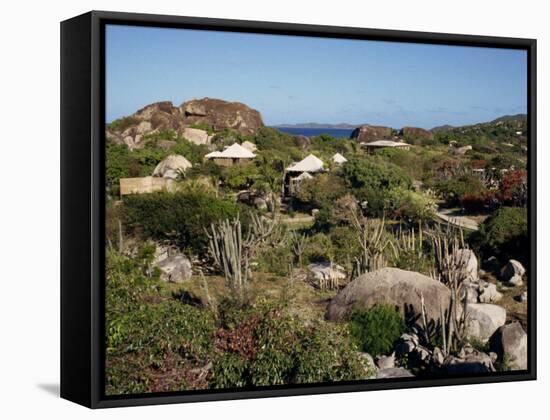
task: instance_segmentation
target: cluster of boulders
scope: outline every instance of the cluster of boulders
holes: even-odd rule
[[[388,267],[361,275],[346,286],[330,301],[324,316],[330,321],[345,321],[356,307],[369,308],[381,303],[389,304],[400,310],[408,321],[413,320],[413,326],[401,336],[394,348],[394,354],[390,356],[374,355],[378,370],[377,377],[389,377],[393,374],[407,376],[412,374],[396,364],[396,360],[416,369],[453,374],[493,372],[496,366],[508,369],[527,369],[527,335],[519,322],[506,324],[507,316],[505,308],[496,304],[503,296],[496,285],[480,278],[477,258],[471,250],[464,249],[459,251],[458,259],[461,263],[466,275],[462,289],[461,304],[458,310],[464,314],[464,333],[469,343],[490,348],[490,352],[485,352],[466,344],[457,352],[445,355],[441,348],[431,346],[426,338],[426,326],[420,321],[425,314],[431,331],[441,328],[441,313],[448,313],[451,291],[442,283],[420,273]],[[521,285],[525,270],[519,262],[511,259],[500,271],[503,282],[509,286]]]
[[[154,258],[153,265],[159,268],[161,273],[161,280],[174,283],[182,283],[192,277],[192,263],[190,259],[184,255],[178,250],[168,246],[158,245],[157,244]]]
[[[148,105],[122,120],[124,124],[112,125],[107,128],[107,136],[116,143],[124,144],[131,149],[138,149],[144,147],[147,135],[171,130],[197,145],[210,145],[212,137],[208,132],[196,127],[207,126],[216,131],[231,129],[241,134],[248,135],[254,134],[258,129],[264,126],[260,113],[241,103],[209,98],[191,100],[183,103],[179,107],[175,106],[170,101],[159,102]],[[164,148],[170,148],[174,143],[170,140],[163,140],[160,146]]]

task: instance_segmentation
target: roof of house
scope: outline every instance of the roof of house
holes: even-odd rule
[[[246,148],[242,146],[237,143],[234,143],[221,152],[217,151],[218,152],[212,152],[204,156],[209,159],[214,158],[226,158],[230,159],[241,158],[254,158],[256,155]]]
[[[319,172],[324,170],[323,165],[323,161],[318,158],[312,154],[311,154],[299,162],[294,164],[287,168],[287,171],[294,172]]]
[[[366,143],[362,143],[363,146],[370,147],[395,147],[410,146],[410,144],[398,141],[386,140],[379,140],[375,141]]]
[[[339,153],[337,153],[332,156],[332,160],[336,163],[343,163],[347,162],[347,160],[344,156]]]

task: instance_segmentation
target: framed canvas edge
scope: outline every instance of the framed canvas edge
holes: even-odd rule
[[[91,358],[90,362],[91,378],[89,404],[83,403],[91,408],[100,408],[160,404],[304,395],[441,386],[463,385],[530,380],[536,380],[536,49],[536,40],[528,38],[514,38],[358,28],[205,18],[98,11],[93,11],[88,14],[91,20],[91,80],[90,93],[91,103],[90,128],[91,190],[91,245],[90,289],[91,302],[86,302],[90,312]],[[528,168],[530,249],[531,254],[528,283],[529,296],[528,327],[528,340],[529,358],[527,370],[478,376],[426,379],[411,379],[379,380],[362,383],[337,383],[244,390],[201,391],[164,394],[145,394],[137,396],[104,396],[104,303],[103,299],[104,275],[104,146],[104,133],[103,124],[105,115],[104,24],[126,24],[130,25],[175,27],[259,33],[380,40],[389,41],[520,49],[527,50],[528,59],[528,113],[529,147]]]

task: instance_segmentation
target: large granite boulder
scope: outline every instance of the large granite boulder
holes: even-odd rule
[[[523,283],[523,276],[526,271],[522,264],[516,260],[512,259],[501,269],[501,276],[503,280],[513,286],[521,286]]]
[[[182,136],[190,142],[199,145],[209,145],[211,141],[211,136],[209,136],[207,131],[201,129],[186,127],[181,131]]]
[[[490,356],[485,353],[475,350],[474,351],[461,357],[452,356],[446,359],[443,366],[446,373],[452,375],[461,375],[485,373],[496,372]]]
[[[182,283],[192,276],[192,265],[190,260],[182,254],[173,254],[162,259],[156,264],[161,271],[161,280],[168,282],[178,283]]]
[[[304,150],[309,148],[311,144],[311,142],[310,138],[303,135],[298,135],[294,136],[294,144],[301,149]]]
[[[186,124],[205,124],[211,127],[216,131],[226,129],[232,129],[242,134],[249,135],[253,134],[260,128],[264,126],[262,118],[259,112],[250,108],[244,104],[236,102],[228,102],[223,100],[210,98],[203,98],[185,102],[179,107],[182,113]]]
[[[478,261],[473,251],[468,249],[461,249],[457,251],[457,259],[462,268],[465,272],[467,276],[465,280],[472,282],[478,282]]]
[[[496,353],[501,361],[506,361],[510,364],[512,368],[522,370],[527,369],[527,364],[528,356],[527,352],[528,348],[528,342],[526,333],[519,322],[513,322],[513,323],[505,325],[499,328],[491,337],[489,342],[491,350]]]
[[[406,377],[414,377],[414,376],[411,372],[404,368],[400,367],[392,367],[394,368],[390,368],[382,369],[378,370],[376,377],[376,379],[401,378]]]
[[[326,319],[333,321],[339,321],[347,319],[355,307],[369,308],[377,304],[385,303],[395,305],[403,314],[420,316],[421,312],[421,295],[424,299],[428,319],[435,321],[439,320],[440,314],[440,308],[447,311],[450,300],[450,290],[440,282],[434,280],[420,273],[389,267],[361,275],[346,286],[329,304],[325,315]]]
[[[317,263],[313,263],[308,265],[309,276],[314,285],[318,285],[324,282],[332,280],[345,280],[347,276],[346,275],[344,267],[340,266],[340,265],[328,262],[319,262]]]
[[[502,307],[497,305],[485,303],[479,303],[475,304],[468,304],[466,311],[466,334],[469,338],[478,340],[482,342],[487,342],[489,339],[498,328],[505,324],[506,318],[506,310]]]
[[[400,131],[400,135],[407,140],[417,140],[415,139],[424,140],[432,140],[433,136],[432,132],[421,128],[415,127],[403,127]]]
[[[497,289],[497,287],[495,284],[486,282],[480,282],[478,289],[479,293],[478,298],[480,303],[493,303],[497,302],[501,300],[503,296]]]
[[[178,178],[179,174],[183,172],[192,167],[192,164],[184,157],[180,155],[169,155],[156,166],[153,173],[153,176],[174,179]]]
[[[159,102],[148,105],[131,115],[115,121],[107,127],[107,137],[116,143],[120,144],[124,144],[131,149],[137,149],[142,148],[146,143],[144,135],[160,131],[178,131],[181,126],[182,116],[181,111],[170,102],[166,101],[164,102]]]
[[[204,124],[211,127],[215,130],[232,129],[246,135],[254,134],[259,128],[264,126],[261,116],[258,112],[241,103],[223,101],[218,99],[206,98],[185,102],[179,107],[174,106],[170,101],[158,102],[146,106],[129,116],[120,119],[108,125],[106,132],[108,138],[115,143],[127,145],[131,149],[143,148],[146,143],[147,134],[166,132],[173,132],[181,135],[196,144],[210,144],[211,138],[206,131],[189,127],[195,124]],[[163,140],[172,140],[170,137]]]
[[[367,125],[363,125],[356,128],[351,134],[350,138],[355,139],[359,142],[370,142],[383,139],[391,139],[393,136],[392,128],[388,127],[380,126]]]

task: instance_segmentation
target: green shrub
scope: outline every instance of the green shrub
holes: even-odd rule
[[[179,246],[183,248],[190,248],[194,251],[203,254],[207,251],[208,239],[205,229],[209,228],[211,224],[227,218],[234,218],[238,213],[238,207],[235,203],[217,198],[213,194],[195,191],[172,193],[164,192],[129,195],[124,198],[127,225],[134,231],[143,233],[145,236],[157,239],[171,239]]]
[[[364,351],[372,355],[387,354],[391,351],[393,347],[405,329],[405,323],[403,317],[392,305],[380,304],[366,310],[357,309],[352,313],[349,325],[351,334],[362,349]]]
[[[128,116],[118,119],[114,120],[110,123],[107,126],[108,129],[112,131],[117,131],[122,132],[133,125],[137,125],[140,121],[138,119],[132,116]]]
[[[296,194],[296,198],[315,207],[330,207],[334,201],[345,194],[346,192],[345,186],[341,178],[332,173],[325,173],[316,176],[311,179],[306,180],[301,183]]]
[[[274,248],[269,247],[260,254],[257,259],[258,265],[258,269],[263,272],[272,273],[280,276],[284,276],[288,275],[289,267],[293,260],[293,255],[291,250],[289,244],[283,244]]]
[[[247,312],[247,317],[223,332],[218,332],[217,350],[213,362],[213,374],[210,380],[211,387],[237,387],[264,386],[301,383],[328,382],[346,380],[364,379],[372,374],[362,363],[356,347],[344,326],[322,323],[306,326],[292,315],[285,305],[264,302]]]
[[[529,259],[529,241],[527,217],[527,209],[516,207],[504,207],[498,210],[481,224],[479,231],[473,234],[471,238],[473,246],[486,258],[491,256],[495,256],[503,263],[512,258],[518,260],[524,264],[527,264]]]
[[[106,308],[105,312],[106,340],[106,393],[110,395],[159,391],[177,391],[186,389],[187,385],[183,373],[192,367],[203,364],[212,352],[212,336],[215,329],[214,319],[211,313],[176,301],[163,289],[157,275],[147,276],[145,268],[151,257],[151,249],[145,246],[133,260],[112,251],[107,252],[106,269]],[[174,375],[174,370],[180,374]]]
[[[306,264],[317,262],[329,261],[333,258],[333,254],[332,243],[330,239],[326,234],[322,233],[317,233],[311,237],[308,241],[303,253],[303,259]]]

